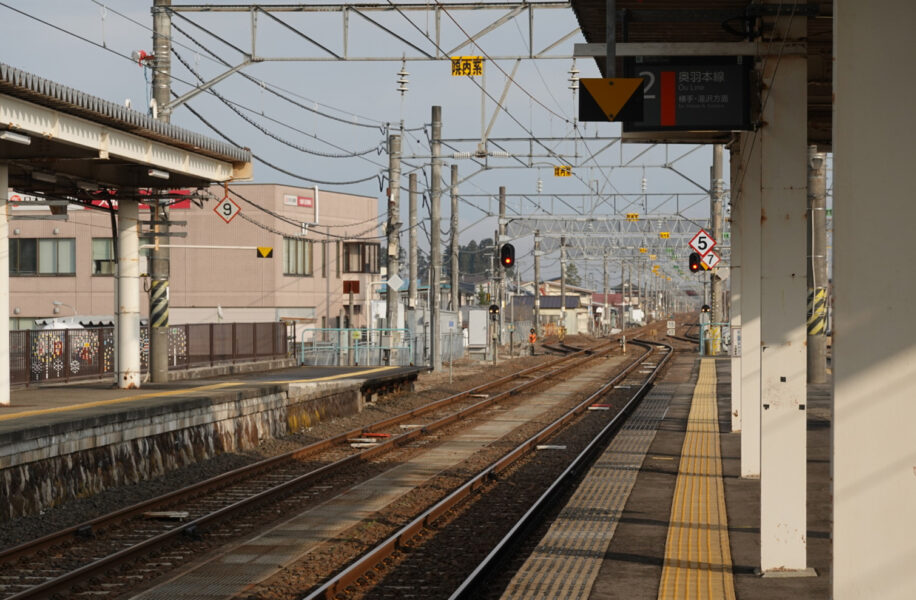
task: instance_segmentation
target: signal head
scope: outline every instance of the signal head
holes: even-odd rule
[[[515,258],[515,250],[513,244],[503,244],[500,250],[500,259],[501,265],[505,268],[510,268],[514,266]]]

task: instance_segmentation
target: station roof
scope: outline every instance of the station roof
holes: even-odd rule
[[[832,58],[833,0],[823,0],[763,5],[757,0],[616,0],[616,42],[649,43],[704,43],[749,41],[742,33],[763,12],[807,19],[808,95],[809,144],[818,144],[821,150],[828,150],[832,142]],[[606,0],[571,0],[571,4],[587,43],[606,43]],[[624,137],[636,141],[678,141],[704,143],[728,141],[729,134],[720,132],[672,132],[660,133],[628,132]],[[596,62],[602,73],[606,73],[605,57],[595,57]],[[617,73],[622,73],[622,62],[618,55]],[[764,30],[762,38],[767,39],[770,34]]]
[[[212,183],[251,178],[251,151],[154,119],[134,110],[0,63],[0,159],[10,164],[10,186],[20,191],[55,196],[80,197],[93,188],[121,189],[203,187]]]

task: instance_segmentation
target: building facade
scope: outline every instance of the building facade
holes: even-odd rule
[[[171,207],[172,237],[155,237],[141,233],[140,273],[148,273],[146,257],[155,243],[170,246],[169,323],[260,322],[287,320],[310,327],[337,327],[341,322],[359,328],[368,325],[364,306],[379,294],[380,282],[381,244],[377,198],[321,190],[271,184],[234,184],[227,189],[211,188],[212,200],[200,202],[180,201]],[[10,328],[28,329],[50,318],[69,317],[95,322],[112,319],[116,311],[113,218],[108,211],[69,205],[66,216],[50,214],[50,208],[29,203],[30,198],[11,190],[10,253]],[[149,221],[149,213],[141,208],[140,221]],[[149,290],[149,276],[143,276],[140,285]],[[148,315],[148,302],[140,302],[143,316]],[[149,225],[141,224],[141,232],[150,230]]]

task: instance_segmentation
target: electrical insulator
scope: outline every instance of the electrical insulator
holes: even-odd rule
[[[569,79],[570,83],[569,88],[575,92],[579,86],[579,71],[575,65],[575,58],[573,64],[569,72],[570,75]]]
[[[537,192],[540,193],[542,192],[543,186],[543,182],[541,178],[538,178],[537,181]]]
[[[406,61],[402,61],[402,67],[398,74],[398,91],[403,95],[408,89],[409,80],[408,78],[410,74],[406,70]]]

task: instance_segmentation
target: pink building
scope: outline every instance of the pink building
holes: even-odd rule
[[[349,296],[343,294],[344,282],[358,281],[352,326],[364,326],[368,293],[377,294],[381,246],[377,198],[272,184],[234,184],[228,188],[231,204],[220,206],[226,193],[220,186],[210,190],[216,199],[204,202],[202,207],[188,200],[171,208],[171,221],[186,221],[186,225],[172,226],[172,232],[187,232],[186,237],[158,238],[161,244],[170,244],[170,324],[291,320],[307,326],[338,326],[338,317],[348,308]],[[112,218],[108,212],[69,205],[66,220],[52,217],[47,206],[29,206],[29,196],[18,194],[23,203],[12,205],[10,226],[10,307],[11,329],[29,329],[39,320],[73,315],[111,320],[115,312]],[[272,248],[272,258],[262,258],[257,248]],[[147,273],[145,257],[141,257],[140,273]],[[151,245],[155,238],[145,236],[140,244]],[[148,302],[141,302],[143,316],[148,315]],[[149,277],[141,277],[141,285],[149,289]],[[141,209],[141,221],[148,220],[148,213]],[[149,231],[149,225],[141,225],[141,231]]]

